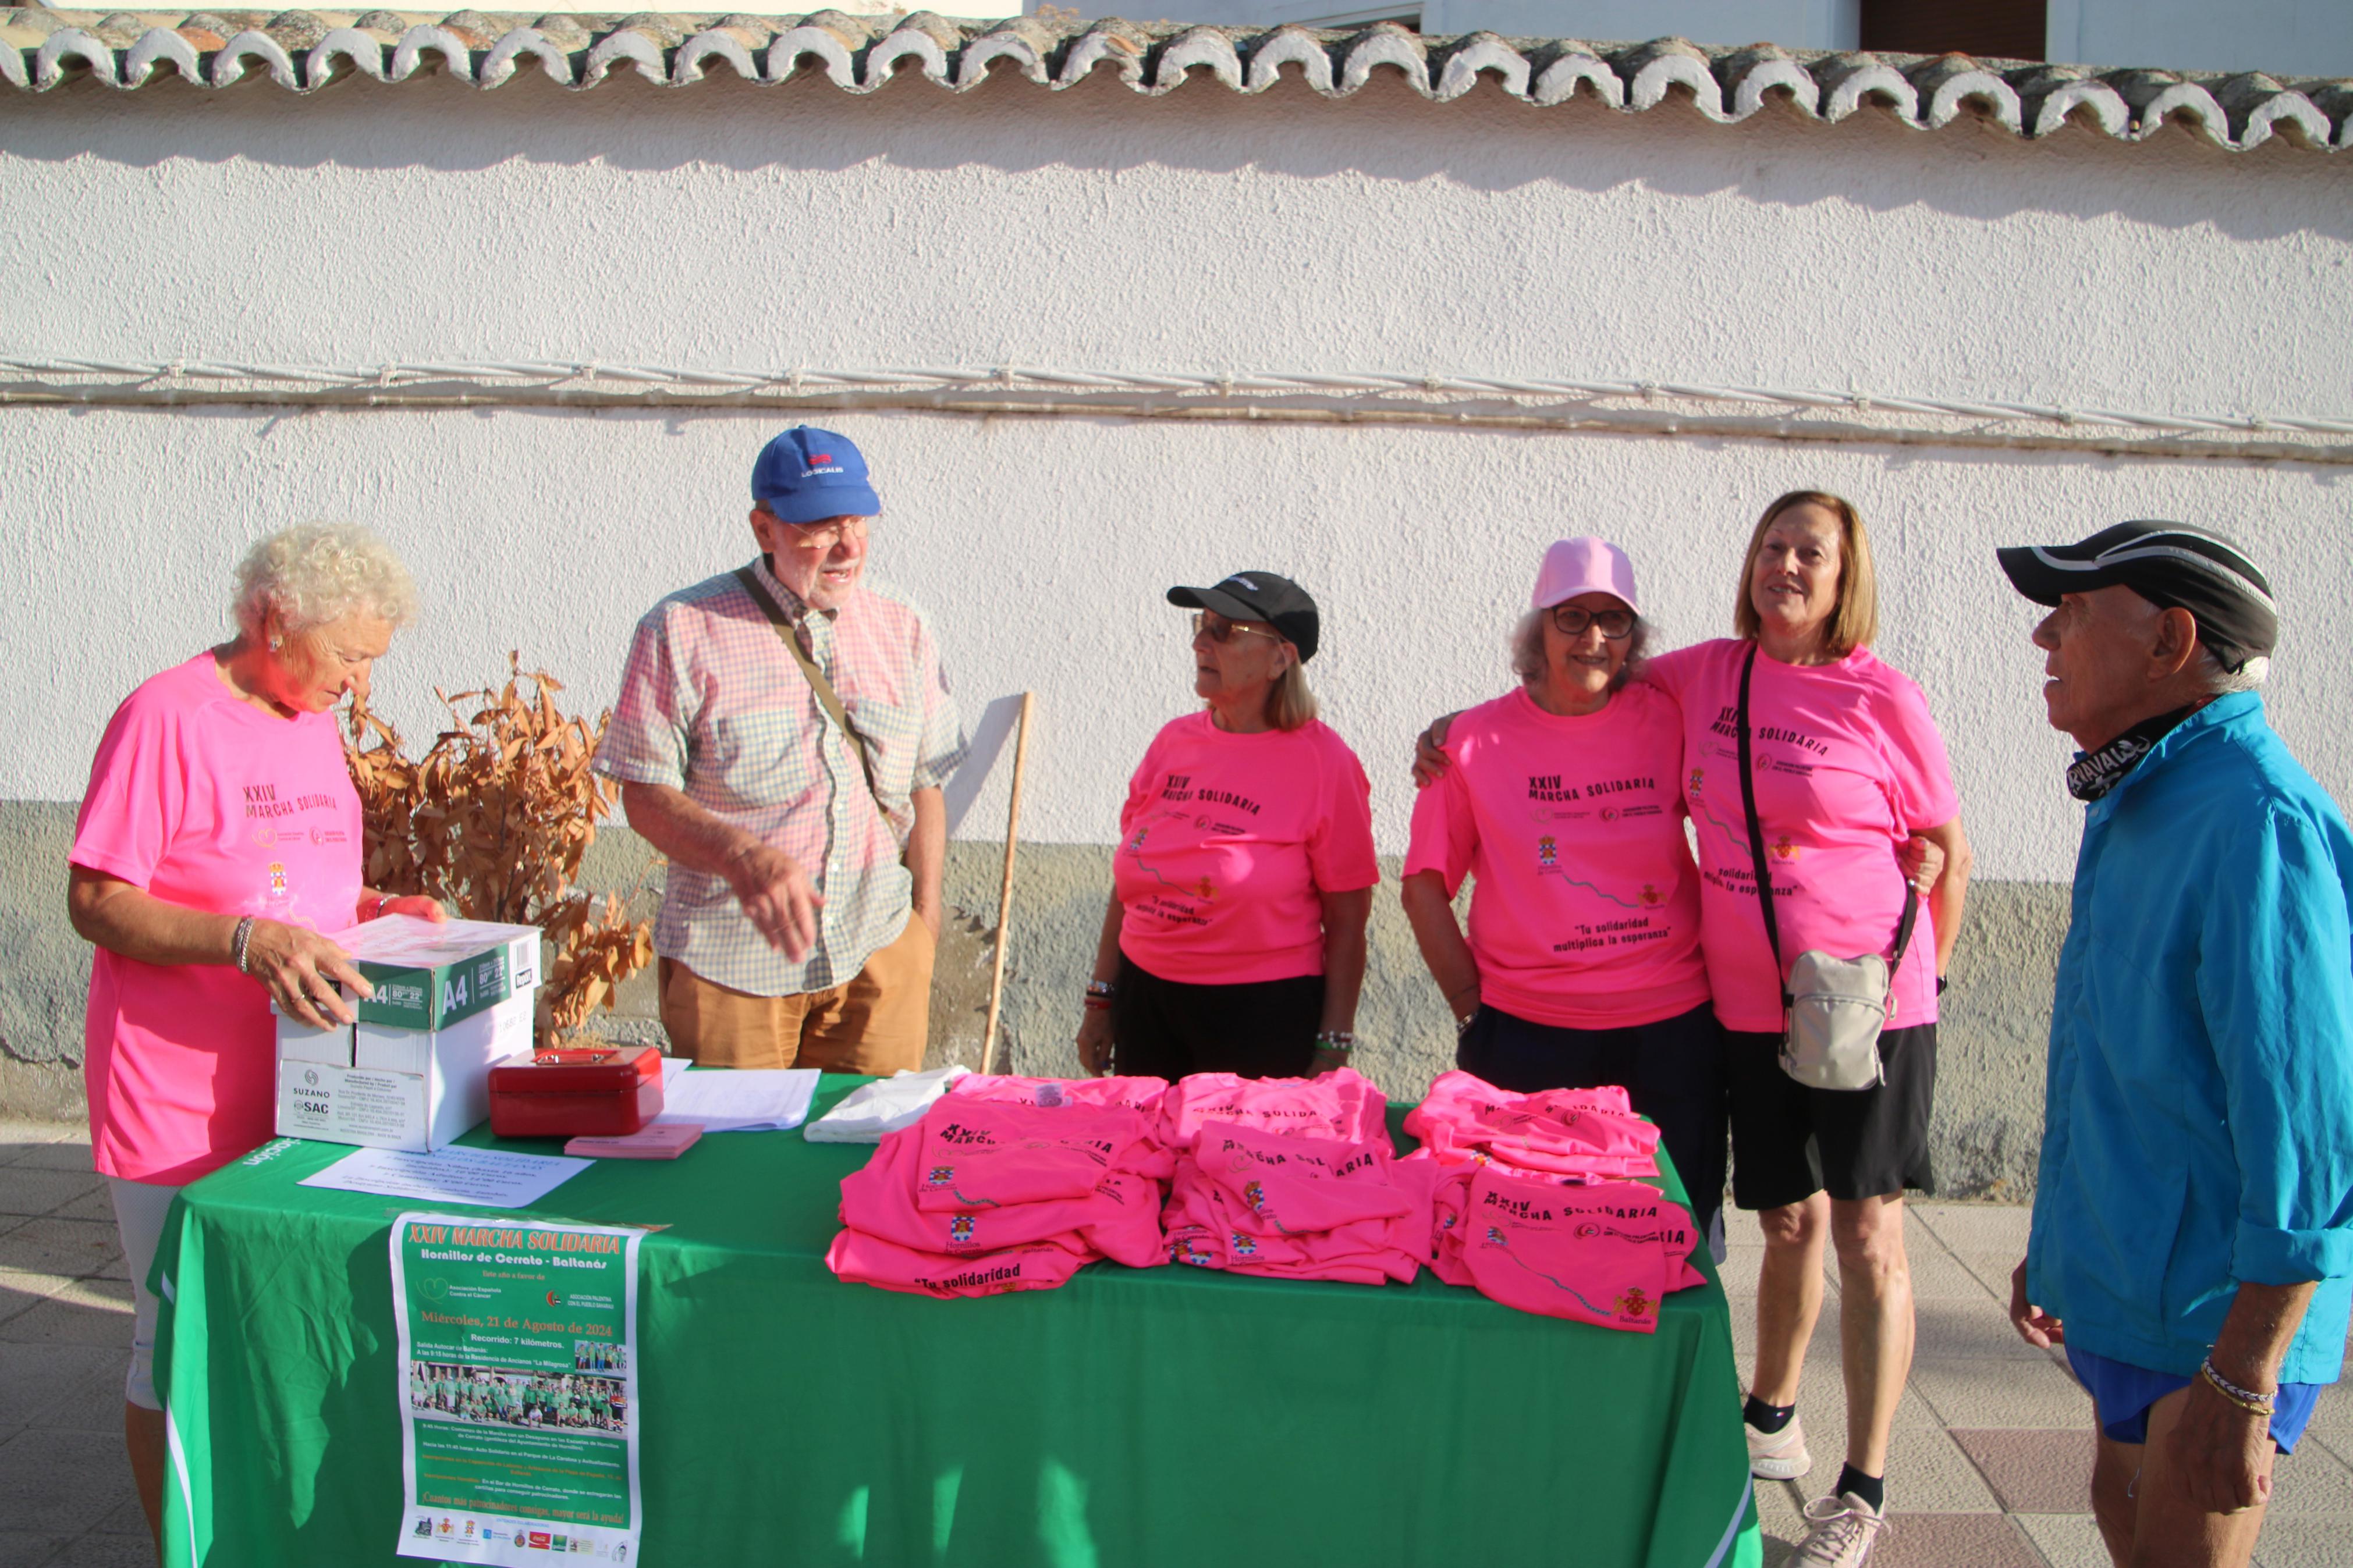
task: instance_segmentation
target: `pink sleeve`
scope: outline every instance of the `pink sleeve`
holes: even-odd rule
[[[1684,689],[1692,679],[1701,655],[1707,644],[1694,645],[1647,658],[1641,668],[1641,679],[1680,706]]]
[[[145,689],[127,700],[111,718],[93,760],[90,784],[79,810],[69,862],[145,889],[174,840],[185,805],[187,771],[174,713]]]
[[[1411,819],[1409,848],[1402,873],[1409,877],[1423,871],[1440,872],[1448,898],[1454,897],[1469,869],[1477,837],[1459,759],[1449,757],[1452,764],[1436,783],[1417,792]]]
[[[619,696],[594,762],[596,772],[622,782],[685,788],[690,760],[690,731],[681,680],[673,658],[668,618],[673,607],[665,602],[638,623],[625,668]]]
[[[1892,670],[1878,707],[1879,726],[1885,739],[1883,753],[1889,772],[1889,785],[1897,822],[1906,832],[1940,826],[1958,816],[1959,805],[1945,743],[1931,717],[1924,692],[1912,680]]]
[[[1354,752],[1334,736],[1324,769],[1324,805],[1316,830],[1307,845],[1312,877],[1319,892],[1342,892],[1377,886],[1379,875],[1372,832],[1368,778]]]

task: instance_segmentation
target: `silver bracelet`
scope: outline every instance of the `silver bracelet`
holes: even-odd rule
[[[241,918],[236,928],[232,939],[232,959],[239,973],[249,974],[248,945],[258,917],[248,916]]]
[[[1113,981],[1091,980],[1086,983],[1085,991],[1088,996],[1110,997],[1115,994],[1116,987]]]
[[[2239,1386],[2227,1379],[2214,1367],[2210,1355],[2202,1360],[2200,1370],[2215,1387],[2253,1414],[2271,1415],[2274,1413],[2274,1394],[2257,1393]]]

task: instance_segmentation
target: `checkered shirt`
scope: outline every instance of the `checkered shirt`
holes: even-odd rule
[[[836,613],[812,612],[758,560],[751,567],[790,619],[869,745],[881,803],[869,788],[857,757],[760,607],[731,572],[667,596],[638,623],[615,713],[593,765],[617,781],[674,786],[704,810],[787,854],[803,867],[824,899],[817,942],[798,963],[771,947],[744,913],[723,877],[672,864],[655,931],[656,949],[706,979],[753,994],[783,995],[827,989],[855,977],[871,954],[899,936],[911,908],[912,877],[901,861],[913,824],[912,792],[940,786],[965,755],[965,741],[923,613],[905,598],[868,578]]]

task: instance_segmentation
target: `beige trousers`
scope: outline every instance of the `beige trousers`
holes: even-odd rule
[[[828,990],[771,997],[752,994],[710,982],[670,957],[659,961],[659,1011],[674,1053],[707,1067],[750,1068],[816,1068],[828,1071],[887,1076],[902,1068],[920,1069],[927,1039],[929,998],[936,942],[924,921],[911,911],[901,936],[871,955],[857,977]]]

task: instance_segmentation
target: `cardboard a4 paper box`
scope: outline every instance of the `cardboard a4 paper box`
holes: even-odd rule
[[[488,1118],[490,1066],[533,1045],[539,931],[531,927],[391,916],[334,935],[377,990],[372,1001],[343,994],[358,1016],[357,1025],[321,1031],[278,1016],[278,1132],[286,1135],[426,1153],[444,1146]]]
[[[360,1022],[415,1030],[438,1030],[538,986],[541,931],[536,927],[455,920],[438,922],[395,914],[332,934],[374,987],[374,995],[362,999],[345,988],[345,1001],[353,1006]]]
[[[364,1022],[339,1033],[352,1041],[348,1059],[342,1065],[288,1052],[281,1034],[276,1131],[283,1135],[419,1152],[438,1151],[488,1118],[491,1065],[533,1045],[535,994],[527,990],[438,1031],[406,1030]],[[281,1019],[282,1028],[301,1027]]]

